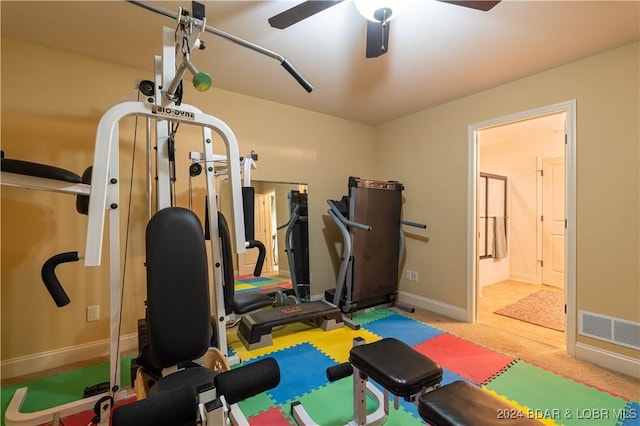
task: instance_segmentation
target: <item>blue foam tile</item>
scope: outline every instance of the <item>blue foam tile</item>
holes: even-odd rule
[[[260,358],[272,357],[276,360],[279,366],[281,379],[280,383],[276,388],[272,389],[267,392],[278,405],[284,404],[294,399],[298,398],[307,392],[318,388],[327,384],[326,371],[328,367],[333,366],[336,362],[308,343],[304,343],[299,345],[288,348],[267,354]]]
[[[443,331],[434,327],[430,326],[426,324],[399,314],[394,314],[363,324],[361,327],[367,330],[382,337],[393,337],[402,341],[411,346],[417,345],[443,333]]]
[[[275,283],[279,282],[270,278],[262,277],[255,277],[253,278],[248,278],[238,279],[237,281],[241,283],[257,283],[267,281],[272,281]]]
[[[619,413],[617,413],[618,417],[618,423],[622,426],[640,426],[640,403],[632,401],[627,403],[627,404],[623,411]]]
[[[446,369],[443,368],[443,377],[441,382],[441,386],[444,386],[453,382],[461,380],[467,380],[462,376],[450,370]]]

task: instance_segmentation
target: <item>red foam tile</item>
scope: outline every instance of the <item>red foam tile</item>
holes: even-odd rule
[[[290,289],[292,288],[292,284],[289,282],[287,283],[278,283],[269,285],[265,285],[260,287],[261,290],[275,289],[280,288],[286,289]]]
[[[82,411],[84,412],[75,413],[60,420],[66,426],[86,426],[90,424],[95,414],[92,410]],[[116,402],[113,408],[115,408],[132,403],[136,401],[136,397],[134,396]],[[42,426],[51,426],[51,423],[46,423]]]
[[[239,281],[248,279],[252,279],[256,277],[252,274],[247,274],[249,275],[235,276],[234,279]]]
[[[477,384],[484,384],[514,362],[514,358],[447,333],[443,333],[414,347],[416,350],[438,363],[444,368],[453,372]]]
[[[288,419],[283,412],[273,406],[266,411],[262,412],[259,414],[248,418],[250,426],[290,426],[291,424]]]
[[[78,413],[74,414],[61,419],[62,424],[66,426],[86,426],[90,424],[95,414],[92,409]],[[115,403],[114,409],[120,406],[129,404],[136,401],[136,397],[134,396],[121,400]],[[42,426],[51,426],[51,423],[46,423]]]

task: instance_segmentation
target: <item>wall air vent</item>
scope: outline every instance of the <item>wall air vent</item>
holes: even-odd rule
[[[625,320],[603,315],[579,310],[578,333],[581,335],[616,344],[634,349],[640,349],[640,323]]]

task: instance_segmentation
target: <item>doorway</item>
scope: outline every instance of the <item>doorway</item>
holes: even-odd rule
[[[510,282],[516,289],[514,294],[546,288],[564,294],[565,332],[563,338],[568,353],[573,354],[575,344],[575,103],[572,101],[502,117],[473,125],[469,127],[470,159],[469,194],[469,251],[468,314],[470,322],[483,321],[478,316],[483,303],[483,290],[509,288]],[[486,241],[501,241],[504,246],[498,251]],[[551,179],[556,188],[555,194],[544,182]],[[507,283],[506,287],[490,287],[496,283]],[[531,288],[523,290],[520,283]],[[495,193],[490,195],[483,187]],[[541,179],[546,172],[548,179]]]

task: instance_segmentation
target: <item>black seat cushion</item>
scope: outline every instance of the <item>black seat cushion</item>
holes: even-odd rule
[[[393,338],[386,338],[379,341],[363,345],[353,347],[350,352],[349,360],[351,364],[369,376],[385,388],[395,395],[405,397],[418,393],[422,388],[437,385],[442,379],[442,368],[432,360],[416,351],[412,347],[401,341]]]
[[[433,426],[518,426],[539,425],[540,423],[494,396],[476,386],[464,381],[457,381],[425,394],[421,396],[418,407],[418,412],[423,419]]]
[[[232,311],[240,315],[272,305],[273,301],[268,295],[257,292],[250,292],[237,295],[235,297],[232,304]]]

